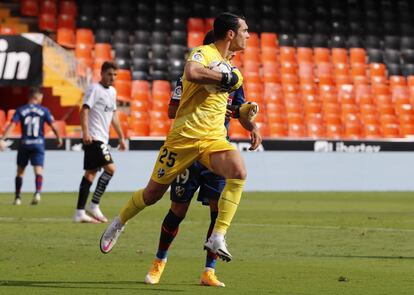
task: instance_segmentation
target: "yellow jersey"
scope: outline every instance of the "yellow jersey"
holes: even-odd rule
[[[225,138],[227,133],[224,124],[228,96],[228,92],[214,93],[209,93],[202,84],[198,84],[188,81],[184,75],[182,81],[182,92],[181,99],[172,128],[167,137],[167,141],[184,137],[191,139],[220,139]],[[194,49],[190,54],[187,61],[197,62],[207,67],[214,62],[226,61],[221,55],[214,44],[201,46]]]

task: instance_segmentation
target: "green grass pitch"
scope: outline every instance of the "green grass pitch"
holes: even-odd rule
[[[227,284],[225,289],[198,286],[205,256],[202,246],[209,221],[209,210],[194,201],[169,254],[169,259],[160,284],[155,286],[144,285],[143,280],[157,248],[160,226],[169,206],[168,196],[130,221],[112,253],[104,255],[99,252],[98,243],[100,236],[106,225],[75,224],[71,222],[77,197],[76,193],[44,193],[42,201],[38,206],[30,206],[31,195],[24,194],[22,206],[11,206],[13,194],[0,194],[0,294],[198,294],[256,294],[311,295],[332,294],[391,295],[414,294],[414,193],[390,193],[245,193],[227,237],[229,248],[235,259],[229,263],[220,261],[217,266],[218,277]],[[108,193],[103,197],[102,208],[108,217],[114,217],[131,193]]]

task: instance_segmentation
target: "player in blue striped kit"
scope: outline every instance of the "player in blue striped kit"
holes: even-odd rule
[[[59,135],[57,128],[54,125],[54,119],[48,108],[41,105],[43,95],[39,88],[34,88],[30,91],[28,104],[20,107],[16,110],[9,125],[6,128],[2,140],[7,138],[11,130],[20,122],[22,131],[20,143],[17,156],[17,174],[15,178],[15,196],[14,205],[21,205],[21,190],[25,169],[29,161],[34,168],[36,190],[33,196],[32,205],[38,204],[41,198],[40,194],[42,189],[43,179],[43,171],[45,150],[44,125],[46,123],[51,126],[52,130],[56,136],[58,148],[62,145],[62,140]]]

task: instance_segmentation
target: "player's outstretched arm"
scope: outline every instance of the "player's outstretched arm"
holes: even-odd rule
[[[57,145],[59,147],[61,147],[63,145],[63,141],[61,137],[60,136],[60,135],[56,126],[56,124],[54,121],[50,126],[52,130],[56,137]]]
[[[262,138],[258,129],[255,123],[251,121],[250,121],[246,118],[239,118],[239,121],[243,128],[249,131],[250,133],[251,141],[251,145],[249,149],[250,150],[256,150],[260,145],[262,141]]]
[[[126,147],[125,138],[119,122],[119,118],[116,111],[115,110],[113,116],[112,120],[112,124],[114,128],[118,135],[119,139],[119,149],[122,150],[126,150]]]

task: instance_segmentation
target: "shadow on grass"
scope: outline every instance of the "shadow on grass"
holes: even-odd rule
[[[166,286],[161,287],[159,286],[149,286],[142,282],[130,281],[38,281],[16,280],[0,280],[0,288],[5,287],[24,287],[47,288],[70,289],[92,289],[96,290],[100,289],[105,290],[111,289],[112,290],[140,290],[160,292],[183,292],[184,290],[176,288],[165,288]],[[167,285],[174,286],[174,284],[169,284]],[[176,285],[182,285],[181,283]]]

